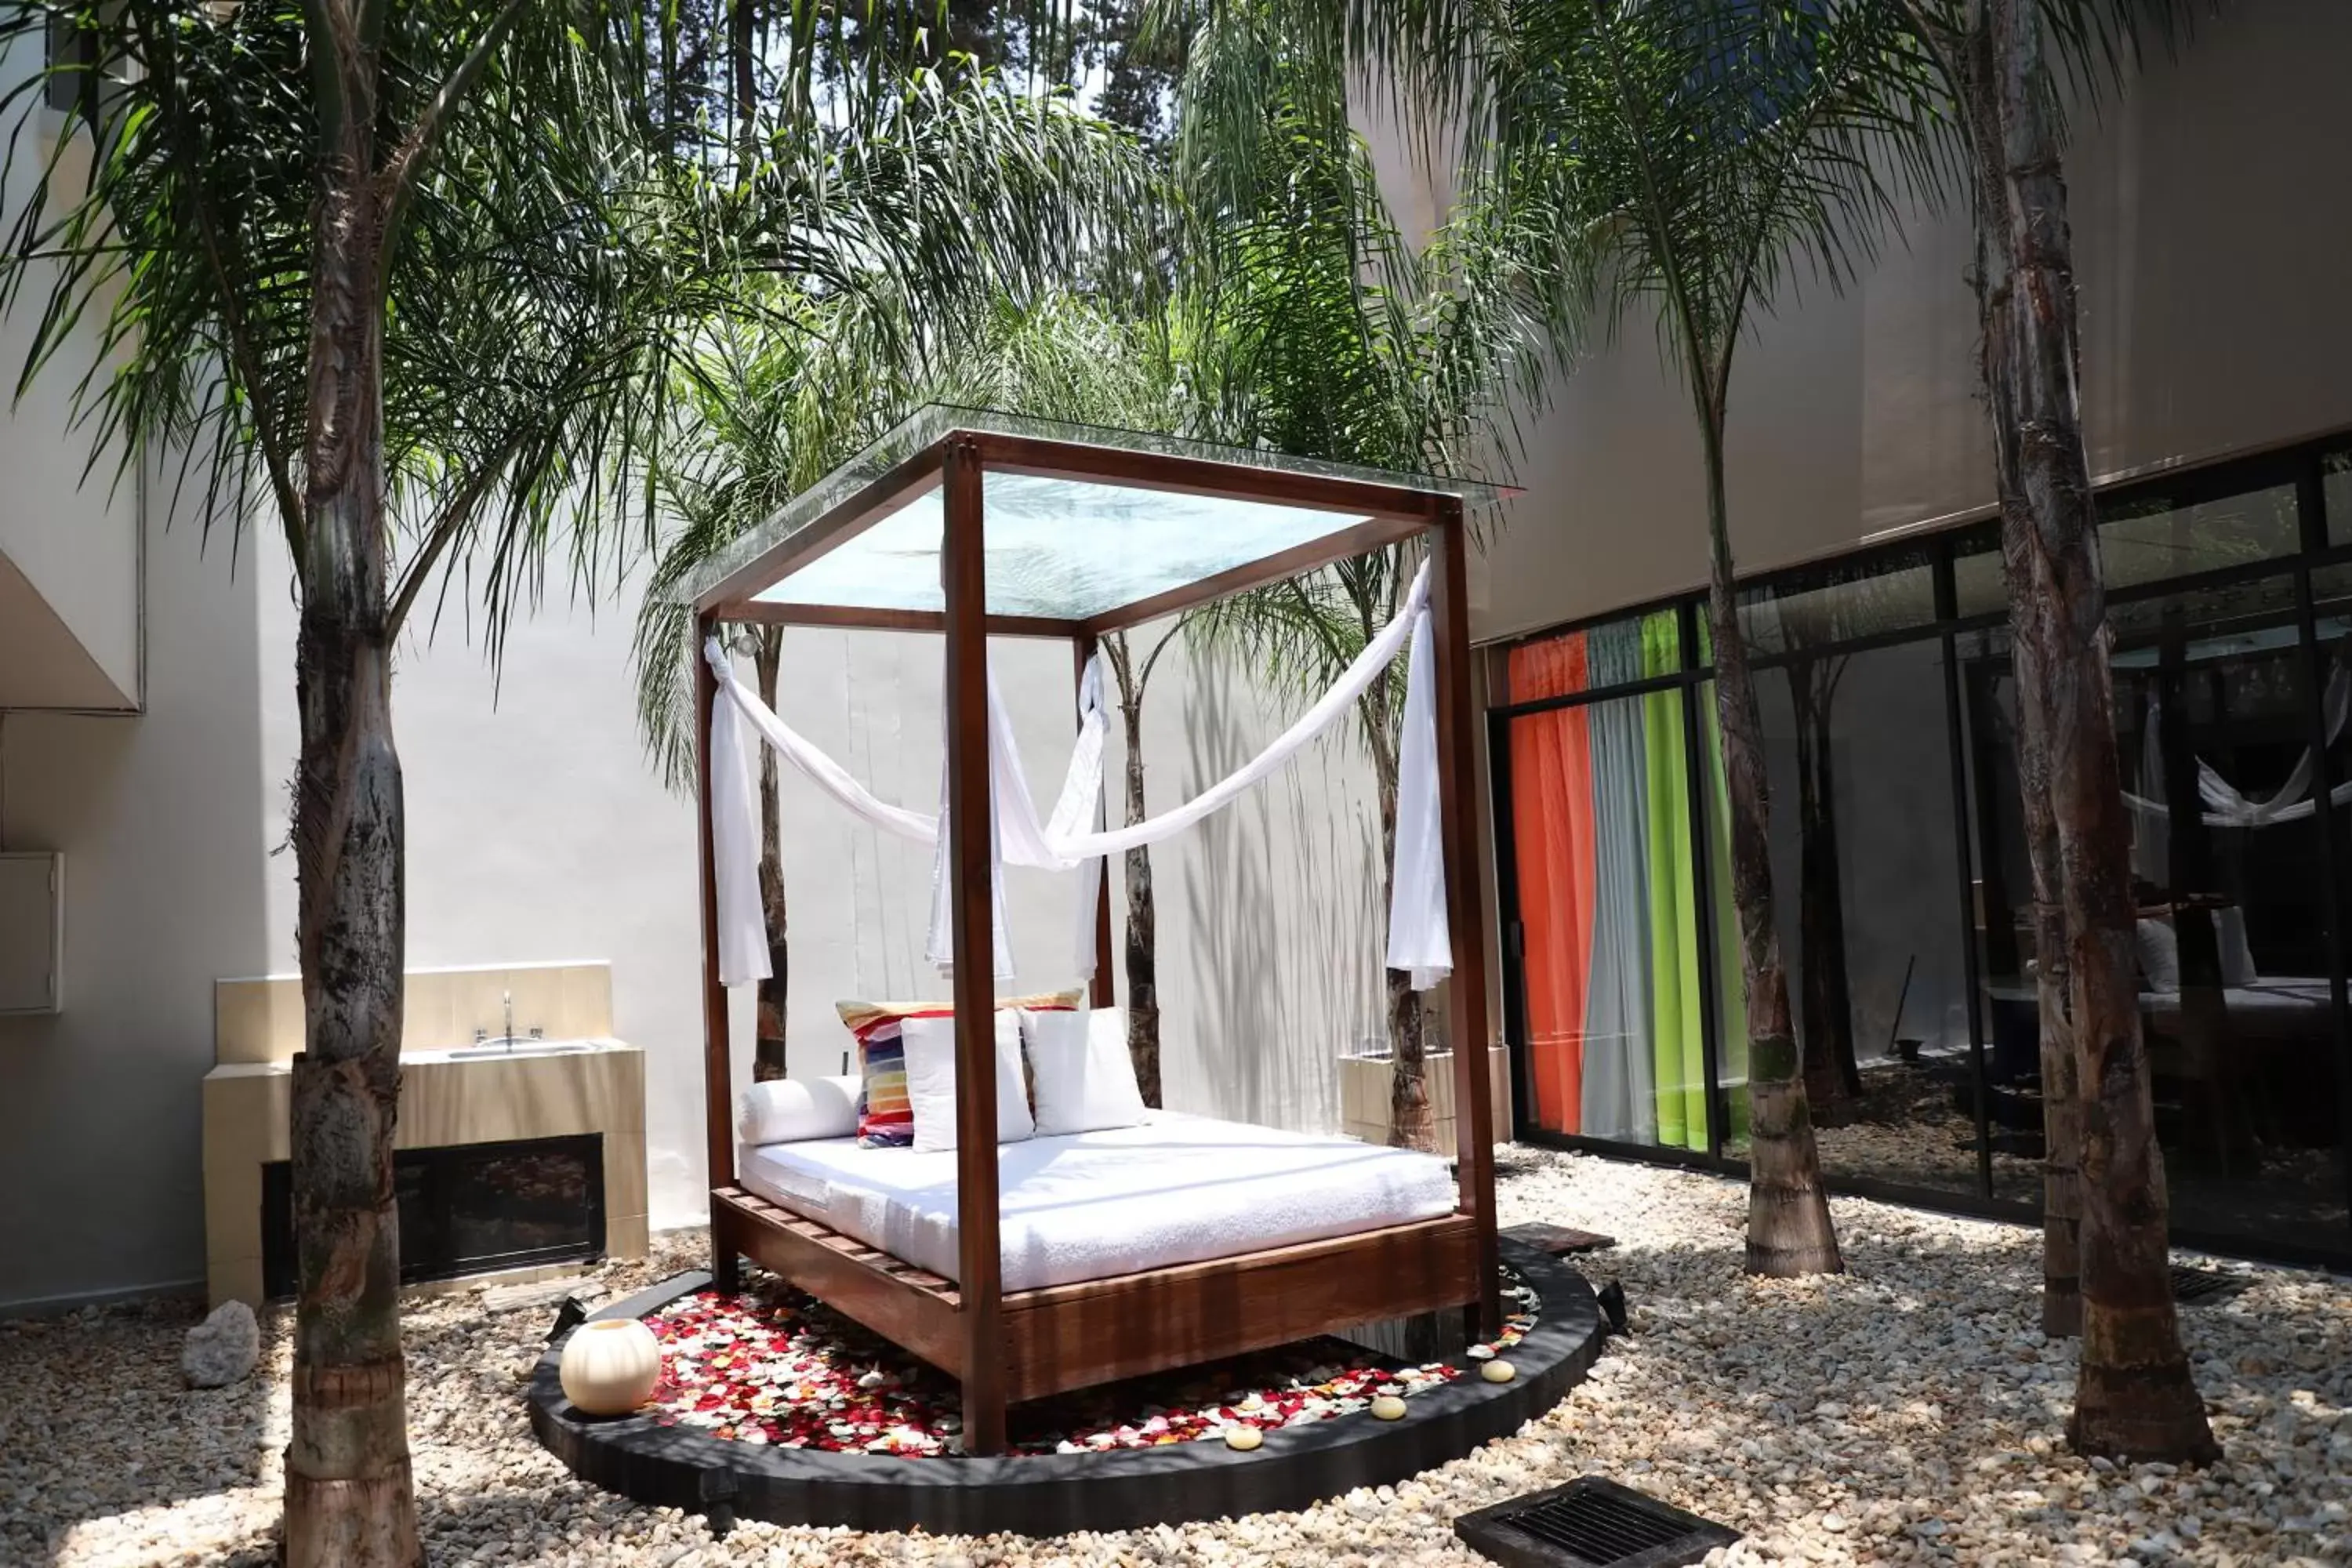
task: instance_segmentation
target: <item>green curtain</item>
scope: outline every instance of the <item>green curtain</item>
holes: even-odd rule
[[[1647,804],[1653,1021],[1658,1142],[1664,1145],[1706,1150],[1708,1141],[1703,1040],[1703,1007],[1696,939],[1687,758],[1682,710],[1683,692],[1675,689],[1643,696],[1645,795]],[[1645,678],[1672,673],[1682,667],[1675,615],[1669,611],[1645,616],[1642,623],[1643,673]]]

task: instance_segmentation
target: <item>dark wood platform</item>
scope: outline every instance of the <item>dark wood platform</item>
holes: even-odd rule
[[[1002,1298],[1002,1356],[1007,1399],[1017,1402],[1178,1365],[1211,1361],[1384,1319],[1476,1304],[1477,1225],[1457,1214],[1349,1236],[1045,1289],[1007,1292]],[[725,1263],[743,1256],[953,1376],[965,1374],[964,1301],[955,1284],[738,1187],[712,1194],[713,1229],[721,1288],[734,1288]]]

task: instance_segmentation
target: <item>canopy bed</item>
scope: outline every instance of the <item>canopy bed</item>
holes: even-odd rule
[[[1398,846],[1387,961],[1427,990],[1444,975],[1451,1040],[1486,1042],[1487,977],[1465,596],[1466,507],[1494,499],[1492,488],[937,406],[924,410],[715,561],[682,591],[696,617],[706,1089],[715,1279],[732,1290],[744,1256],[961,1380],[966,1453],[1002,1453],[1006,1404],[1378,1321],[1460,1309],[1474,1334],[1501,1324],[1486,1050],[1453,1050],[1458,1142],[1454,1170],[1425,1155],[1153,1110],[1132,1125],[999,1142],[1021,1091],[1017,1044],[1008,1079],[996,981],[1011,976],[996,870],[1005,861],[1079,872],[1078,969],[1093,1008],[1115,1005],[1104,858],[1171,834],[1230,802],[1339,719],[1409,646]],[[748,761],[764,742],[871,825],[936,847],[932,958],[952,976],[952,1011],[938,1004],[922,1037],[952,1045],[951,1147],[861,1147],[863,1137],[737,1142],[727,986],[764,975]],[[1339,685],[1256,760],[1185,805],[1138,827],[1100,827],[1101,636],[1400,543],[1418,547],[1418,574],[1397,617]],[[736,683],[719,639],[726,626],[755,623],[925,631],[944,638],[945,777],[937,817],[879,802]],[[1075,649],[1081,740],[1059,802],[1043,819],[1033,805],[986,659],[990,637],[1060,637]]]

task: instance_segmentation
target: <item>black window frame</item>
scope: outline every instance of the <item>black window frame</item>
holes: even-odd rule
[[[1700,910],[1712,909],[1698,701],[1715,674],[1693,633],[1705,620],[1706,594],[1694,589],[1544,626],[1488,645],[1498,673],[1511,649],[1640,616],[1674,612],[1684,628],[1682,668],[1667,676],[1531,700],[1488,702],[1486,719],[1504,1024],[1513,1091],[1511,1136],[1519,1142],[1746,1178],[1747,1161],[1724,1152],[1725,1114],[1716,1034],[1721,1007],[1711,919],[1698,920],[1709,1119],[1704,1152],[1546,1131],[1532,1124],[1524,948],[1509,767],[1512,721],[1522,717],[1664,690],[1683,690],[1695,889]],[[1945,726],[1952,784],[1963,957],[1976,1128],[1977,1186],[1973,1194],[1825,1173],[1829,1190],[1958,1215],[2037,1225],[2041,1205],[1994,1195],[1979,951],[1974,931],[1970,816],[1978,795],[1962,724],[1958,638],[2007,626],[2005,610],[1958,615],[1955,561],[1997,547],[1997,520],[1983,513],[1805,563],[1738,577],[1741,605],[1868,579],[1872,568],[1910,569],[1925,560],[1932,571],[1936,610],[1926,625],[1751,658],[1753,668],[1775,668],[1810,658],[1936,640],[1943,649]],[[2094,500],[2103,514],[2157,502],[2186,507],[2290,484],[2296,494],[2299,549],[2270,558],[2133,584],[2107,595],[2116,605],[2181,595],[2265,577],[2291,578],[2305,695],[2304,726],[2317,760],[2314,791],[2323,800],[2335,783],[2325,740],[2323,651],[2316,640],[2312,574],[2352,563],[2352,537],[2329,544],[2325,481],[2328,458],[2352,461],[2352,429],[2226,460],[2167,468],[2099,487]],[[2319,812],[2338,1113],[2337,1167],[2352,1209],[2352,995],[2347,995],[2347,912],[2340,897],[2351,847],[2336,812]],[[2352,1268],[2352,1222],[2329,1243],[2312,1247],[2268,1236],[2173,1226],[2174,1244],[2223,1255]]]

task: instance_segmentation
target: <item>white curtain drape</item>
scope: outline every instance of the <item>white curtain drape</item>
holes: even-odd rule
[[[1409,972],[1414,990],[1430,990],[1450,972],[1452,949],[1444,897],[1444,869],[1436,774],[1436,737],[1433,643],[1429,616],[1419,612],[1413,616],[1405,704],[1400,734],[1398,813],[1393,858],[1391,910],[1385,962],[1387,968]],[[1397,910],[1410,911],[1406,919],[1397,919]]]
[[[996,862],[1062,870],[1084,869],[1075,945],[1080,974],[1093,974],[1095,911],[1106,857],[1167,839],[1223,807],[1285,765],[1299,750],[1347,716],[1352,704],[1410,643],[1412,648],[1400,759],[1398,858],[1390,912],[1389,964],[1412,972],[1415,987],[1427,990],[1451,971],[1442,847],[1439,842],[1433,648],[1427,628],[1428,569],[1423,563],[1394,620],[1361,651],[1338,682],[1261,753],[1191,801],[1137,825],[1103,828],[1102,752],[1107,724],[1099,653],[1079,682],[1079,739],[1052,816],[1041,823],[1015,749],[1012,728],[992,670],[988,700]],[[721,646],[713,638],[703,648],[723,700],[714,704],[710,736],[722,984],[732,985],[765,978],[769,966],[757,888],[758,824],[748,775],[743,724],[853,814],[887,832],[935,846],[933,915],[927,955],[944,963],[952,929],[945,874],[946,813],[929,816],[884,803],[788,726],[737,679]],[[999,975],[1010,975],[999,885],[995,940]]]
[[[2307,747],[2279,788],[2262,800],[2244,795],[2202,758],[2197,760],[2199,795],[2206,826],[2252,829],[2312,817],[2317,806],[2309,797],[2315,766],[2314,752]],[[2141,775],[2146,795],[2125,792],[2124,800],[2137,813],[2151,821],[2144,825],[2140,841],[2151,864],[2136,866],[2141,874],[2159,882],[2167,879],[2160,826],[2169,809],[2164,785],[2161,703],[2151,694],[2143,737]],[[2334,745],[2352,713],[2352,679],[2343,665],[2332,668],[2323,702],[2326,744]],[[2352,802],[2352,780],[2331,789],[2330,801],[2338,806]]]

